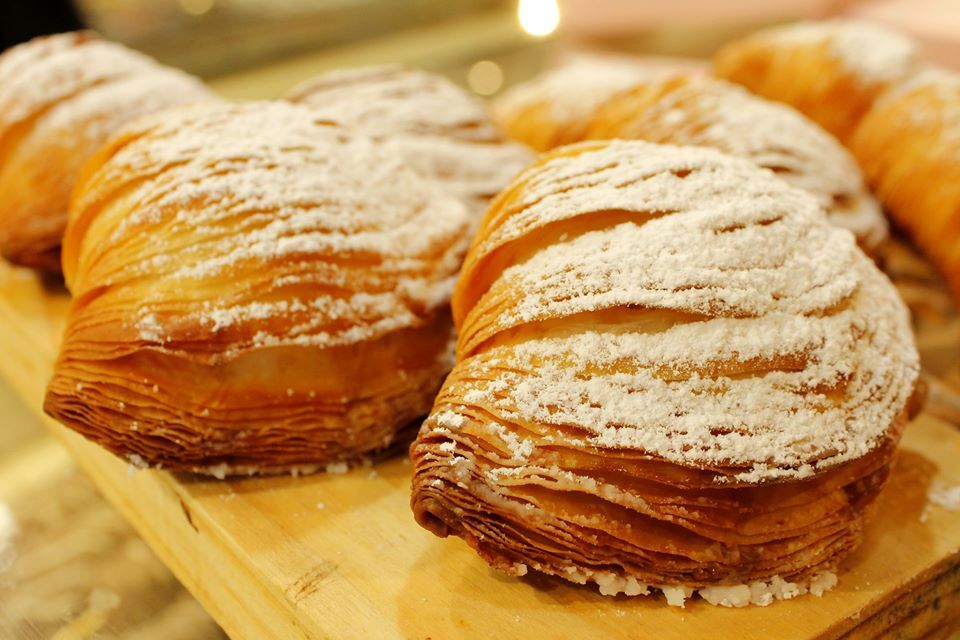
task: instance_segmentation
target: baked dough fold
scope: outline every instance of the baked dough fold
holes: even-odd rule
[[[63,249],[64,274],[74,299],[45,405],[48,414],[121,456],[149,465],[214,474],[302,470],[353,458],[389,446],[412,420],[424,414],[450,364],[451,324],[447,304],[465,247],[469,219],[463,205],[422,180],[394,154],[303,107],[282,103],[183,107],[140,120],[112,140],[88,165],[77,187]]]

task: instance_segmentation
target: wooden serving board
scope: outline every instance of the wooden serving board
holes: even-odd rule
[[[458,539],[437,539],[415,524],[407,503],[411,466],[399,458],[345,473],[218,482],[154,471],[138,471],[50,420],[46,421],[102,491],[233,638],[257,640],[272,638],[403,638],[443,640],[462,638],[746,638],[845,638],[945,636],[960,624],[960,512],[926,504],[931,484],[960,485],[960,430],[925,414],[908,428],[895,469],[863,547],[843,565],[838,586],[821,598],[807,596],[761,608],[726,610],[695,599],[683,609],[666,606],[660,597],[604,597],[589,589],[542,578],[511,579],[494,572]],[[68,301],[65,293],[55,285],[46,285],[31,273],[0,265],[0,372],[39,413]]]

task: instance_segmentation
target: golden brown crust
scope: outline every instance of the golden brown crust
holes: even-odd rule
[[[511,137],[538,151],[545,151],[560,146],[584,140],[596,107],[619,91],[665,75],[665,71],[649,68],[635,62],[616,59],[580,61],[549,71],[509,90],[493,102],[491,110],[495,122]]]
[[[764,97],[789,104],[799,110],[843,142],[847,141],[857,124],[879,95],[891,84],[906,76],[915,63],[916,53],[913,44],[900,35],[870,24],[849,20],[829,20],[821,22],[802,22],[761,31],[723,47],[714,57],[714,71],[717,76],[735,82]]]
[[[955,297],[960,300],[960,150],[960,75],[948,71],[926,70],[889,91],[863,119],[851,141],[851,148],[862,167],[866,178],[888,210],[893,220],[944,275]]]
[[[461,203],[439,195],[401,162],[368,139],[323,119],[307,108],[281,103],[184,107],[139,120],[106,145],[87,166],[77,188],[63,250],[64,276],[74,297],[62,345],[45,401],[46,411],[78,432],[138,464],[215,474],[305,470],[387,448],[414,418],[424,413],[449,366],[452,328],[446,304],[464,248],[468,217]]]
[[[887,475],[895,446],[912,410],[919,365],[906,310],[893,287],[845,233],[827,224],[812,198],[744,160],[705,149],[615,140],[563,147],[543,156],[493,202],[464,264],[452,304],[458,332],[458,359],[410,451],[415,466],[412,507],[419,523],[439,536],[460,535],[492,566],[520,576],[529,568],[580,583],[595,582],[605,594],[701,590],[707,598],[764,604],[783,583],[817,582],[860,542],[865,521]]]
[[[52,272],[60,272],[60,244],[67,219],[67,207],[74,180],[82,165],[116,129],[135,118],[171,105],[214,99],[199,81],[180,72],[160,66],[145,56],[101,40],[88,31],[39,38],[5,52],[0,58],[0,246],[0,252],[11,262]]]

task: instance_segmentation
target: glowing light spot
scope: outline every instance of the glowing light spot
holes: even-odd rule
[[[481,60],[472,65],[467,75],[467,82],[470,88],[477,94],[486,96],[495,94],[502,87],[504,78],[502,67],[496,63],[488,60]]]
[[[178,0],[178,3],[182,11],[190,15],[199,16],[206,14],[214,7],[214,0]]]
[[[524,31],[533,36],[542,37],[549,35],[557,29],[560,21],[560,10],[557,0],[519,0],[518,9],[518,17],[520,24]]]

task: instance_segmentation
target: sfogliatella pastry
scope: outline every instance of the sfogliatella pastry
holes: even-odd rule
[[[864,117],[851,142],[851,147],[867,179],[896,222],[945,276],[954,296],[960,299],[960,75],[945,70],[927,69],[887,92]]]
[[[312,107],[342,124],[366,133],[403,157],[409,165],[426,177],[436,181],[451,194],[463,200],[467,206],[481,215],[491,199],[523,168],[532,162],[534,157],[530,150],[506,139],[489,118],[485,103],[439,75],[393,65],[333,71],[303,82],[289,93],[288,100]]]
[[[149,58],[122,46],[101,40],[90,32],[74,32],[39,38],[12,48],[0,55],[0,253],[11,262],[53,272],[60,272],[60,245],[67,219],[67,207],[73,184],[82,164],[118,129],[136,117],[174,105],[215,99],[195,77],[159,65]]]
[[[411,450],[415,468],[412,505],[417,521],[438,536],[459,535],[491,565],[516,576],[534,570],[579,583],[595,583],[603,594],[644,594],[657,587],[675,605],[693,593],[721,605],[763,604],[809,591],[819,594],[836,580],[833,569],[862,540],[864,524],[888,474],[892,454],[911,411],[919,364],[906,309],[892,285],[847,233],[828,224],[812,197],[748,162],[708,149],[616,141],[584,143],[554,150],[520,175],[491,207],[470,250],[453,298],[458,358]]]
[[[905,77],[917,63],[916,46],[906,37],[878,25],[854,20],[833,19],[819,22],[801,22],[763,30],[723,47],[714,58],[714,71],[718,76],[742,85],[762,96],[792,105],[842,141],[846,141],[873,102],[887,87]]]
[[[139,120],[113,139],[88,165],[78,184],[63,247],[64,275],[74,299],[45,403],[46,411],[64,424],[136,464],[217,475],[311,470],[388,447],[413,420],[425,414],[451,363],[451,322],[447,304],[467,242],[468,216],[462,203],[445,195],[367,137],[330,122],[309,109],[285,102],[183,107]]]
[[[513,87],[493,102],[491,109],[494,119],[510,137],[540,151],[583,140],[597,107],[617,92],[663,76],[665,72],[628,60],[613,59],[609,60],[598,59],[577,61],[546,72],[525,83]]]
[[[812,194],[827,212],[831,222],[853,232],[862,248],[874,256],[888,234],[887,224],[878,203],[868,191],[854,159],[835,139],[792,108],[757,97],[730,83],[708,77],[680,75],[646,82],[616,94],[597,109],[585,137],[599,139],[621,138],[673,144],[704,146],[749,159],[760,166],[771,170],[787,182]]]

